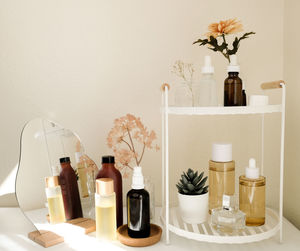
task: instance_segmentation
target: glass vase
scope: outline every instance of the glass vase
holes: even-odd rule
[[[176,85],[175,90],[175,106],[180,107],[188,107],[193,106],[193,98],[192,87],[192,83],[189,81],[185,82],[183,82]]]

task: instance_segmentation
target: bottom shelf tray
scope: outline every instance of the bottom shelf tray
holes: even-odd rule
[[[273,210],[269,208],[266,209],[266,221],[264,225],[257,227],[247,227],[241,232],[237,235],[233,235],[222,233],[217,232],[210,224],[210,217],[207,222],[200,224],[189,224],[184,222],[181,217],[179,211],[178,207],[171,207],[169,213],[169,230],[177,235],[196,240],[201,241],[217,243],[247,243],[259,241],[269,238],[273,236],[278,232],[279,228],[279,215]],[[161,215],[161,219],[164,225],[165,223],[165,210],[162,210],[163,214]]]

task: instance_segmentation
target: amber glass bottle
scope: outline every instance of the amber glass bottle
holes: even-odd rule
[[[212,147],[212,156],[209,162],[209,213],[211,213],[212,209],[222,207],[223,195],[229,195],[233,196],[235,192],[235,163],[232,159],[232,144],[228,143],[214,143]]]
[[[82,209],[81,204],[76,175],[70,163],[70,158],[68,157],[63,157],[65,158],[60,158],[60,162],[61,164],[62,170],[59,177],[59,182],[61,186],[64,205],[65,211],[66,219],[69,220],[81,217],[83,217]]]
[[[224,82],[224,106],[242,106],[243,104],[242,80],[239,77],[240,66],[237,64],[237,59],[236,55],[231,55],[230,58],[230,63],[228,67],[227,66],[228,76]]]
[[[99,171],[97,175],[96,179],[105,178],[109,178],[113,179],[114,186],[114,190],[116,194],[116,211],[117,223],[117,227],[123,225],[123,211],[122,190],[122,177],[120,172],[115,167],[115,161],[114,156],[103,156],[102,159],[102,167]]]
[[[240,210],[246,214],[246,226],[259,226],[265,224],[265,190],[266,178],[259,175],[259,168],[256,167],[255,159],[249,159],[249,167],[246,168],[246,174],[239,177],[239,206]]]

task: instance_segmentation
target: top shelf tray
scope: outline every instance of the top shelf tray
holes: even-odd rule
[[[254,114],[258,114],[273,113],[282,112],[282,106],[280,103],[280,105],[254,106],[245,106],[225,107],[221,106],[217,107],[171,107],[166,108],[168,113],[168,114],[183,115],[229,115]]]

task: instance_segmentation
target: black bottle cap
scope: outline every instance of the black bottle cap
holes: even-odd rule
[[[114,164],[115,163],[115,159],[114,156],[108,156],[110,155],[106,156],[102,156],[102,164],[107,163],[113,163]]]
[[[64,158],[60,158],[60,163],[65,163],[70,162],[70,158],[68,157],[62,157]]]

